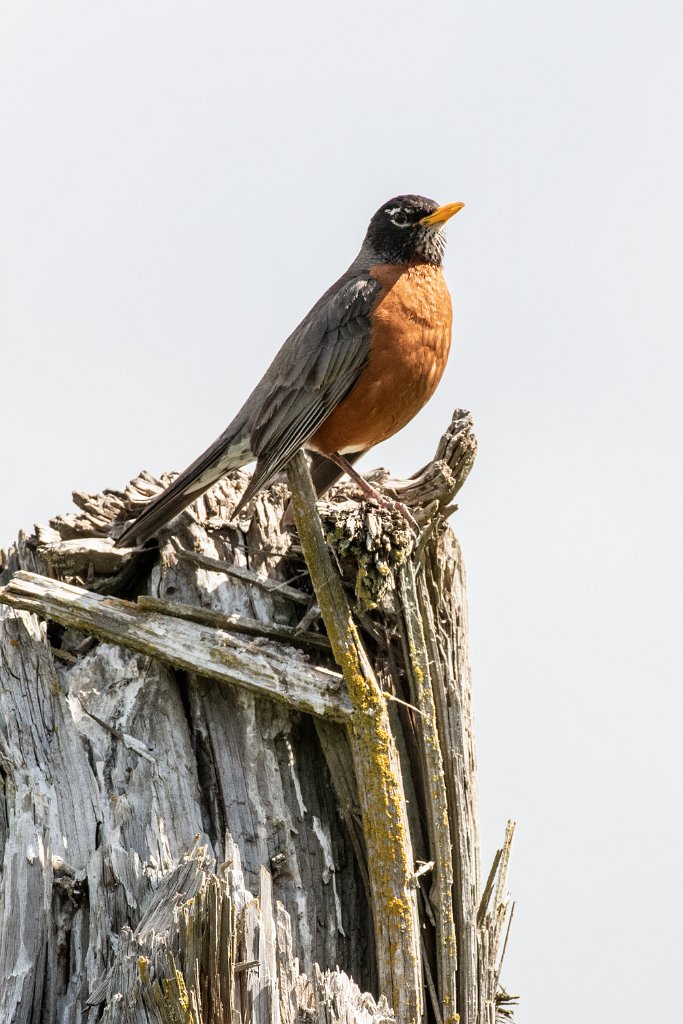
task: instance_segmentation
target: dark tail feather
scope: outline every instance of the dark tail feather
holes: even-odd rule
[[[205,452],[180,474],[168,488],[150,501],[131,524],[127,526],[116,542],[116,546],[123,547],[143,543],[228,472],[241,467],[255,458],[250,450],[248,435],[241,425],[233,423]]]
[[[344,471],[329,459],[315,451],[311,457],[310,470],[313,483],[318,497],[320,497],[344,475]],[[353,464],[366,452],[360,451],[346,455],[347,461]]]
[[[116,547],[130,547],[143,543],[158,532],[161,528],[178,514],[207,488],[199,488],[193,492],[181,487],[174,490],[175,486],[178,482],[180,476],[169,488],[154,498],[144,507],[136,520],[129,524],[115,542]]]

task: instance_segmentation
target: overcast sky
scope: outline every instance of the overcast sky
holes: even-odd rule
[[[70,507],[70,491],[119,487],[140,470],[182,469],[224,428],[295,323],[355,255],[372,212],[387,198],[404,191],[467,204],[450,225],[446,272],[455,306],[454,345],[446,377],[431,404],[404,432],[363,461],[409,474],[427,459],[456,405],[473,411],[481,450],[453,520],[468,566],[484,859],[488,864],[509,815],[519,822],[510,883],[518,904],[503,982],[523,996],[519,1024],[673,1020],[680,967],[681,749],[681,294],[683,230],[680,3],[601,0],[489,2],[207,3],[2,0],[0,7],[0,424],[3,438],[0,543]]]

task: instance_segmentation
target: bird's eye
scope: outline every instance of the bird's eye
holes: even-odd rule
[[[392,213],[391,219],[392,223],[396,226],[402,227],[408,225],[408,218],[405,212],[401,210],[397,210]]]

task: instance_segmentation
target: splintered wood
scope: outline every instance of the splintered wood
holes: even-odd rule
[[[512,910],[506,887],[512,824],[483,887],[481,879],[464,570],[459,547],[445,520],[474,460],[476,445],[469,414],[457,411],[431,462],[406,482],[378,470],[373,477],[410,507],[424,530],[416,545],[377,507],[359,504],[352,484],[334,489],[326,505],[306,507],[300,537],[280,525],[290,495],[283,481],[258,496],[234,523],[230,516],[250,477],[241,471],[228,476],[160,533],[158,550],[119,550],[112,545],[129,516],[170,480],[143,473],[122,491],[73,495],[78,512],[60,516],[0,553],[0,1021],[10,1024],[153,1024],[360,1024],[396,1020],[401,1024],[490,1024],[510,1018],[515,999],[504,990],[500,977]],[[318,555],[311,555],[309,524],[317,538]]]
[[[183,1021],[204,1024],[292,1024],[305,1020],[322,1024],[371,1024],[395,1020],[384,998],[377,1000],[361,990],[343,971],[314,969],[310,978],[300,972],[298,959],[293,955],[290,919],[282,904],[273,898],[271,873],[261,868],[257,896],[246,890],[238,848],[229,835],[225,837],[226,861],[218,867],[203,847],[198,846],[166,875],[135,931],[124,927],[115,957],[100,985],[90,994],[88,1005],[106,1007],[100,1019],[107,1024],[122,1020],[134,1024],[160,1020],[167,1024]]]

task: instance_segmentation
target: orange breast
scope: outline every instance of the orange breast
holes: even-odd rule
[[[373,331],[368,363],[352,390],[308,441],[307,446],[325,454],[336,452],[343,454],[366,449],[393,435],[410,421],[432,396],[443,374],[450,349],[452,318],[451,299],[440,268],[424,264],[405,266],[383,265],[373,269],[372,274],[383,286],[373,317]]]

